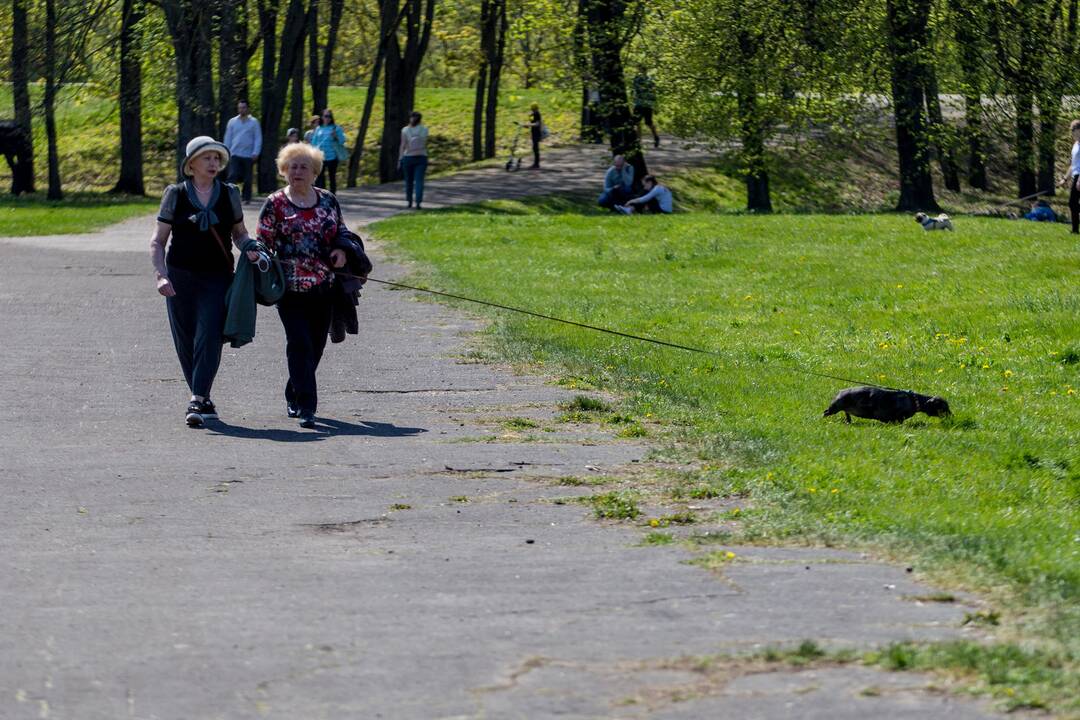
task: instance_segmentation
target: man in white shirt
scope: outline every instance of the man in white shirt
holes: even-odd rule
[[[230,174],[229,181],[238,184],[243,183],[242,198],[245,203],[252,200],[252,187],[253,164],[260,154],[262,145],[262,136],[260,124],[250,113],[247,101],[242,100],[237,103],[238,115],[228,121],[223,143],[230,151]]]

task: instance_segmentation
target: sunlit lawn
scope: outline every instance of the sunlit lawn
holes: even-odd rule
[[[629,393],[629,411],[647,427],[654,419],[686,426],[681,438],[705,466],[697,481],[728,496],[747,494],[744,539],[802,538],[881,542],[932,567],[953,568],[973,586],[1006,585],[1030,608],[1038,607],[1077,658],[1080,591],[1080,246],[1063,226],[963,217],[955,233],[925,233],[906,216],[723,216],[687,213],[658,219],[537,212],[518,203],[497,203],[477,208],[395,218],[377,225],[377,233],[419,264],[434,285],[500,302],[717,351],[712,357],[654,346],[509,314],[496,314],[492,340],[508,356],[536,360],[589,384]],[[844,383],[800,373],[795,367],[946,396],[956,415],[946,422],[920,415],[900,426],[822,418],[821,413]]]

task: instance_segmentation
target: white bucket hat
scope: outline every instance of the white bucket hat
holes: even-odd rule
[[[230,153],[227,147],[209,136],[198,136],[189,141],[186,147],[186,155],[182,167],[183,174],[190,177],[189,163],[198,156],[207,152],[215,152],[219,153],[222,159],[221,167],[224,168],[228,163],[230,159]]]

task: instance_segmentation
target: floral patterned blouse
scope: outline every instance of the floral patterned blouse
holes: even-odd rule
[[[336,246],[339,232],[345,228],[339,205],[334,195],[324,189],[314,188],[319,199],[312,208],[301,208],[292,202],[283,190],[278,190],[268,197],[260,213],[256,238],[276,252],[284,270],[287,291],[306,292],[333,279],[333,272],[329,260],[330,253]]]

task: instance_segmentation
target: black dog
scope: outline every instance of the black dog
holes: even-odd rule
[[[850,424],[852,415],[862,418],[873,419],[886,423],[901,423],[920,411],[932,417],[951,415],[949,405],[943,398],[935,396],[927,396],[908,391],[889,390],[865,386],[841,390],[824,413],[825,417],[841,412],[845,413],[846,421]]]

